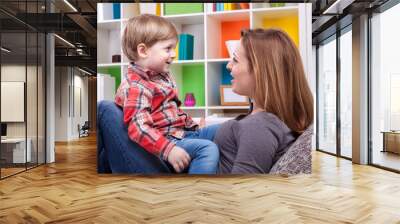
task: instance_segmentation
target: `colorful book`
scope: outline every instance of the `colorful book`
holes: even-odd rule
[[[239,3],[240,8],[243,9],[249,9],[249,3]]]
[[[161,16],[161,4],[160,3],[156,3],[156,14],[157,16]]]
[[[216,3],[206,3],[207,12],[211,12],[216,11],[212,8],[214,8],[214,4]]]
[[[216,4],[217,11],[224,11],[224,5],[223,4],[225,3],[216,3]]]
[[[224,11],[228,11],[229,9],[228,8],[228,4],[230,3],[223,3],[224,9]]]
[[[224,5],[224,11],[228,11],[236,9],[234,7],[234,3],[223,3]]]

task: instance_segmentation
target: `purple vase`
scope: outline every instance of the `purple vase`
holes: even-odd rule
[[[196,103],[195,98],[193,93],[186,93],[184,102],[184,106],[189,106],[187,107],[194,106],[195,106]]]

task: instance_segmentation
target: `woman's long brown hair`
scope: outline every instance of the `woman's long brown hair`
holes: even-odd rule
[[[253,98],[258,106],[267,112],[275,114],[281,120],[293,131],[300,134],[313,122],[313,97],[308,84],[305,74],[300,54],[294,43],[286,33],[280,30],[274,29],[256,29],[252,30],[242,30],[242,34],[241,42],[245,50],[250,66],[250,71],[255,77],[256,87],[253,93]]]

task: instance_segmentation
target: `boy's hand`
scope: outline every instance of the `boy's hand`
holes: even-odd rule
[[[199,125],[199,129],[204,128],[206,124],[205,122],[205,118],[203,116],[200,120]]]
[[[183,171],[189,164],[191,159],[188,153],[183,149],[177,146],[175,146],[170,152],[167,159],[168,159],[168,162],[174,167],[175,171],[179,173]]]

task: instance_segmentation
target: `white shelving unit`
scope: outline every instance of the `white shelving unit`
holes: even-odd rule
[[[181,107],[194,117],[208,116],[215,114],[226,117],[236,116],[237,114],[246,112],[248,106],[221,106],[219,89],[222,81],[222,69],[229,60],[224,48],[223,39],[227,33],[224,27],[232,25],[232,29],[236,32],[239,40],[241,30],[233,24],[248,24],[248,28],[264,28],[274,24],[279,27],[289,23],[288,33],[294,33],[303,61],[306,73],[311,75],[311,4],[307,3],[297,4],[286,4],[282,7],[272,7],[267,3],[250,3],[249,9],[214,12],[207,12],[209,2],[204,4],[204,12],[199,13],[172,15],[163,15],[164,3],[121,3],[121,19],[112,19],[112,9],[112,3],[99,3],[97,7],[102,7],[101,12],[105,14],[97,17],[105,19],[98,21],[98,69],[105,69],[112,67],[119,67],[121,76],[126,73],[129,61],[123,54],[121,46],[121,38],[128,19],[143,12],[156,14],[156,4],[160,4],[161,10],[161,16],[174,23],[179,33],[188,33],[194,36],[194,59],[182,61],[177,60],[171,65],[171,69],[180,91],[187,91],[187,85],[192,87],[193,83],[187,83],[186,79],[193,74],[188,74],[191,69],[204,74],[195,74],[200,77],[194,77],[197,83],[195,83],[203,93],[199,98],[205,98],[199,101],[196,95],[196,102],[202,101],[194,107]],[[112,63],[110,57],[115,54],[120,54],[122,62]],[[180,94],[182,101],[184,94]]]

